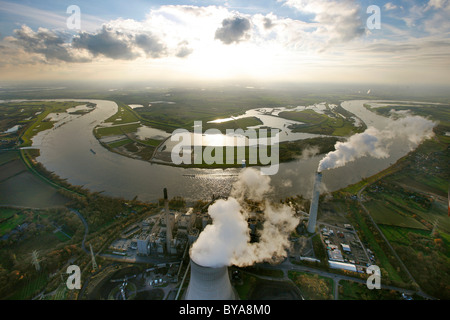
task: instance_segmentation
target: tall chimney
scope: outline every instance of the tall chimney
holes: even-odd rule
[[[322,172],[316,172],[315,176],[315,180],[313,190],[313,194],[310,207],[309,215],[309,219],[308,223],[307,230],[310,233],[314,233],[315,231],[317,216],[318,207],[320,194],[320,188],[322,176]]]
[[[168,202],[168,197],[167,188],[164,188],[164,199],[165,213],[166,233],[166,243],[167,253],[170,253],[171,242],[172,238],[172,228],[170,220],[170,214]]]
[[[228,266],[216,267],[207,267],[199,265],[191,259],[190,264],[191,272],[189,285],[185,296],[185,300],[236,300],[237,296],[231,284],[228,272]]]

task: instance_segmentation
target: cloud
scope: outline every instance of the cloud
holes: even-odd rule
[[[394,10],[398,8],[398,6],[390,2],[389,2],[384,5],[384,9],[387,11]]]
[[[13,41],[28,52],[42,54],[44,55],[47,61],[51,61],[58,60],[68,62],[89,62],[88,58],[77,57],[70,49],[66,42],[67,34],[59,33],[43,28],[39,28],[37,32],[35,32],[30,28],[24,25],[19,29],[14,30],[15,39],[14,37]]]
[[[450,0],[430,0],[425,9],[425,11],[431,11],[431,17],[427,19],[424,23],[424,27],[427,32],[431,34],[444,34],[450,31]]]
[[[249,36],[247,32],[251,29],[251,24],[249,19],[243,17],[235,16],[237,17],[224,19],[222,22],[222,27],[216,30],[215,39],[221,40],[225,44],[231,44],[235,41],[237,43],[244,40],[248,40]]]
[[[127,35],[104,26],[98,33],[91,33],[83,32],[73,38],[72,45],[75,48],[88,50],[94,57],[101,55],[112,59],[131,60],[137,58],[138,54],[134,52]]]
[[[383,11],[386,16],[382,23],[382,31],[370,33],[365,31],[366,13],[359,0],[279,0],[286,7],[274,13],[259,13],[246,7],[245,12],[237,7],[231,8],[223,5],[197,6],[164,5],[152,7],[141,20],[119,18],[102,23],[98,19],[95,29],[84,30],[85,14],[82,9],[82,31],[66,30],[65,23],[66,14],[49,13],[45,15],[27,8],[20,8],[8,3],[0,1],[1,14],[13,14],[15,9],[22,11],[19,18],[37,14],[36,19],[29,19],[28,27],[16,27],[17,31],[0,42],[2,46],[0,64],[9,67],[14,78],[19,78],[19,68],[25,75],[31,71],[30,65],[35,65],[36,77],[41,77],[44,71],[49,76],[62,77],[70,72],[92,75],[93,66],[99,68],[109,62],[111,66],[111,76],[118,74],[123,78],[123,72],[118,72],[120,66],[129,71],[131,62],[135,60],[141,67],[133,69],[136,76],[148,78],[156,77],[154,70],[164,70],[165,77],[176,77],[180,74],[199,79],[246,77],[269,77],[273,80],[294,80],[358,81],[362,79],[393,82],[398,81],[410,82],[420,78],[422,82],[430,80],[443,83],[448,80],[448,50],[450,23],[450,0],[438,0],[406,2],[387,0],[399,7],[394,11]],[[82,68],[78,65],[70,66],[70,62],[92,62]],[[45,68],[38,69],[38,64],[46,64]],[[288,10],[296,11],[292,15],[286,14]],[[142,61],[160,59],[146,64]],[[37,24],[48,29],[34,27]],[[2,67],[2,76],[7,75]]]
[[[270,18],[266,17],[264,17],[264,24],[263,24],[265,29],[270,29],[274,27],[274,23],[273,22]]]
[[[166,47],[159,39],[159,38],[151,34],[139,34],[135,36],[135,43],[139,48],[143,49],[147,56],[147,57],[158,58],[167,55],[167,51]]]
[[[344,0],[340,1],[334,0],[278,0],[280,1],[284,1],[286,5],[294,8],[301,12],[313,14],[314,16],[313,21],[317,23],[316,35],[326,38],[329,44],[340,42],[348,42],[361,36],[365,33],[365,26],[360,15],[360,6],[353,0]]]
[[[193,49],[188,47],[188,44],[190,44],[186,41],[184,41],[180,43],[175,54],[176,57],[181,58],[185,58],[192,54],[193,50]]]
[[[430,0],[427,5],[426,10],[431,9],[444,9],[448,7],[450,3],[449,3],[450,1],[448,0]]]

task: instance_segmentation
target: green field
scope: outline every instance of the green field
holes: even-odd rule
[[[23,223],[23,222],[26,218],[25,215],[21,214],[20,210],[9,208],[0,208],[0,237],[8,233],[19,225]]]
[[[42,131],[47,130],[53,127],[53,121],[45,120],[46,117],[51,113],[59,113],[66,112],[67,109],[81,105],[81,103],[77,102],[27,102],[25,103],[7,104],[17,109],[21,108],[22,109],[30,108],[33,110],[38,107],[42,112],[36,116],[35,121],[33,118],[31,125],[27,127],[26,131],[22,134],[21,138],[23,142],[21,147],[31,146],[32,142],[32,138],[38,133]]]
[[[125,139],[123,140],[122,140],[111,143],[108,144],[108,147],[113,148],[117,148],[130,143],[133,141],[129,139]]]
[[[244,273],[243,275],[242,273],[242,283],[238,284],[234,286],[237,292],[240,299],[241,300],[248,300],[251,292],[254,286],[257,281],[257,277],[253,275]]]
[[[105,120],[106,123],[112,123],[113,125],[131,123],[140,121],[139,120],[139,118],[133,111],[130,107],[122,103],[118,102],[118,110],[116,114]]]
[[[45,288],[47,284],[47,276],[45,273],[41,273],[38,277],[23,280],[16,292],[12,295],[7,298],[10,300],[28,300],[32,298]]]
[[[410,246],[412,243],[411,239],[410,234],[413,234],[421,236],[430,237],[430,231],[428,230],[409,228],[380,224],[379,226],[382,231],[389,241],[389,242],[407,246]]]
[[[310,300],[333,300],[333,291],[334,285],[332,279],[323,277],[316,274],[305,273],[303,272],[289,271],[288,274],[289,278],[298,286],[303,295],[305,299]]]
[[[203,123],[202,125],[202,129],[206,131],[206,130],[211,129],[215,129],[220,130],[222,134],[226,134],[226,130],[234,130],[241,129],[245,131],[246,130],[250,127],[261,125],[262,125],[262,123],[258,118],[254,117],[248,117],[250,118],[246,118],[238,119],[222,123]]]
[[[422,229],[426,230],[426,227],[418,221],[412,217],[406,214],[400,209],[393,208],[388,202],[386,205],[374,202],[369,202],[364,204],[366,208],[370,211],[371,215],[374,219],[377,224],[382,224],[403,227]]]
[[[17,151],[0,151],[0,166],[6,163],[19,158],[19,155]]]
[[[342,300],[398,300],[402,299],[400,292],[383,289],[377,290],[371,290],[367,288],[367,285],[359,283],[344,280],[339,281],[339,299]]]
[[[69,200],[59,194],[55,185],[51,186],[49,181],[44,179],[40,176],[28,171],[29,167],[25,163],[31,164],[30,155],[37,155],[36,150],[32,149],[23,150],[22,148],[21,152],[24,156],[23,161],[17,158],[0,165],[0,205],[7,206],[12,206],[38,208],[42,208],[63,206]],[[15,151],[15,156],[19,156],[19,152]]]
[[[362,209],[354,203],[346,202],[345,203],[348,214],[348,217],[352,225],[353,225],[358,229],[358,234],[363,242],[369,248],[375,253],[376,263],[381,268],[382,277],[397,285],[405,285],[408,281],[407,276],[400,267],[394,256],[392,254],[380,235],[371,222],[364,214]]]
[[[327,135],[340,136],[347,136],[364,131],[365,127],[354,127],[353,121],[334,111],[331,111],[328,107],[328,111],[324,115],[313,110],[293,111],[283,112],[279,114],[279,116],[286,119],[306,123],[302,125],[292,125],[293,132],[302,132]]]
[[[137,131],[137,130],[141,125],[137,123],[135,124],[126,124],[108,127],[97,127],[94,129],[94,133],[97,138],[102,138],[108,136],[120,135],[129,133],[133,133]]]

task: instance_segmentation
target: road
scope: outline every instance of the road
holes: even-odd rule
[[[85,241],[89,231],[88,224],[84,217],[78,211],[74,209],[69,208],[70,211],[74,213],[79,217],[83,224],[85,228],[85,233],[82,242],[81,246],[82,246],[83,251],[84,251],[88,254],[90,254],[90,250],[88,250],[85,246]]]

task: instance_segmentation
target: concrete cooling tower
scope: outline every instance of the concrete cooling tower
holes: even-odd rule
[[[214,268],[212,267],[205,267],[196,263],[191,259],[190,263],[191,269],[190,278],[190,282],[185,296],[185,300],[236,300],[237,296],[231,284],[228,272],[228,267],[226,266]]]
[[[310,207],[309,215],[309,219],[308,223],[307,230],[310,233],[314,233],[315,231],[317,216],[319,202],[320,192],[320,188],[322,176],[322,173],[318,172],[317,172],[315,176],[315,180],[313,190],[313,195]]]

